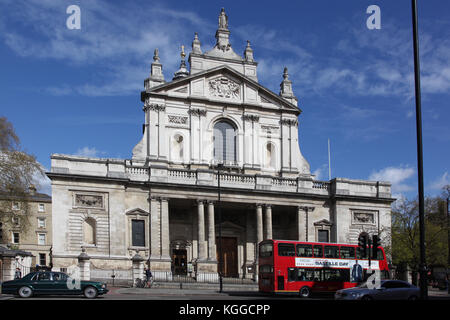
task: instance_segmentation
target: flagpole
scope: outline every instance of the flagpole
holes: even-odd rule
[[[330,139],[328,139],[328,163],[329,171],[328,169],[329,173],[329,180],[331,180],[331,162],[330,158],[331,160],[330,155]]]

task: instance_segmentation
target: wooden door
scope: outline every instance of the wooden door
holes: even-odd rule
[[[231,237],[222,237],[222,255],[220,258],[219,247],[220,249],[219,239],[217,236],[216,240],[217,254],[217,258],[218,262],[221,267],[221,271],[224,277],[238,277],[238,264],[237,243],[237,238]]]
[[[186,275],[187,273],[187,250],[185,249],[179,249],[181,250],[174,249],[173,252],[172,257],[173,267],[173,271],[175,275]]]

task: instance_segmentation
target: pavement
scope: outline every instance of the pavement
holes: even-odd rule
[[[178,283],[178,286],[164,286],[148,288],[113,287],[109,287],[110,292],[106,295],[116,299],[121,299],[120,295],[125,299],[133,299],[133,295],[136,299],[148,297],[166,297],[170,299],[170,297],[191,297],[198,300],[215,299],[230,299],[236,298],[240,299],[245,298],[251,299],[268,298],[257,291],[257,287],[255,291],[254,286],[241,286],[234,285],[223,286],[223,292],[219,292],[219,288],[218,285],[202,286],[187,286],[184,283],[181,289]],[[429,300],[450,300],[450,294],[445,290],[440,290],[436,288],[428,288]],[[16,296],[0,294],[0,301],[14,299]]]
[[[429,297],[435,298],[446,299],[450,299],[450,295],[447,290],[440,290],[436,288],[430,288],[429,287],[428,292]]]

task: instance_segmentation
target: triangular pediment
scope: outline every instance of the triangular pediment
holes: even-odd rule
[[[129,210],[124,213],[127,215],[135,215],[148,216],[149,214],[150,213],[140,208],[135,208],[130,210]]]
[[[325,219],[323,219],[314,223],[315,226],[331,226],[332,224],[329,220]]]
[[[302,111],[295,105],[241,73],[228,66],[224,65],[194,74],[183,78],[174,80],[152,88],[142,93],[141,98],[143,102],[147,96],[169,96],[202,99],[212,101],[225,102],[234,104],[257,105],[264,108],[270,107],[298,113]]]

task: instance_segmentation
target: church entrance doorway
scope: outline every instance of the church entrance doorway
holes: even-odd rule
[[[173,269],[173,274],[176,275],[186,275],[187,273],[187,250],[185,249],[173,249],[172,253]]]
[[[221,271],[224,277],[238,277],[238,255],[237,238],[233,237],[222,237],[222,255],[220,258],[219,245],[220,239],[218,236],[216,239],[217,246],[216,244],[217,252],[217,260],[223,262],[218,266],[221,266]]]

